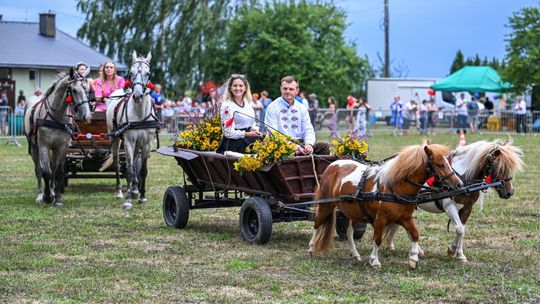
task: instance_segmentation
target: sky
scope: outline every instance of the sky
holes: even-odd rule
[[[511,15],[522,8],[540,5],[540,0],[389,0],[390,26],[390,58],[394,65],[406,67],[408,78],[442,78],[448,75],[451,64],[458,49],[462,51],[465,57],[472,57],[478,54],[482,57],[504,59],[507,35],[511,32],[506,26]],[[355,42],[359,56],[367,56],[372,66],[380,66],[377,53],[384,59],[384,31],[382,25],[384,14],[384,0],[335,0],[334,3],[346,12],[348,25],[345,35],[348,42]],[[5,21],[21,21],[38,22],[38,13],[51,10],[57,15],[56,22],[57,28],[73,36],[82,25],[84,17],[76,8],[77,0],[17,0],[0,0],[0,13]]]

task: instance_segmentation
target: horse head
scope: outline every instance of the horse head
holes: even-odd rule
[[[151,53],[149,52],[146,57],[146,58],[138,56],[136,51],[134,50],[132,54],[132,65],[130,69],[130,80],[131,86],[133,90],[133,98],[135,102],[139,103],[144,95],[149,94],[153,86],[149,80],[150,74],[150,67]]]
[[[484,157],[482,168],[482,176],[486,182],[495,181],[500,181],[501,185],[494,187],[500,198],[507,199],[511,197],[514,192],[512,180],[512,176],[519,171],[522,170],[523,164],[522,158],[524,153],[519,148],[512,145],[512,141],[511,139],[504,144],[496,140],[492,143],[494,146]]]
[[[424,146],[424,151],[427,157],[427,161],[426,165],[428,174],[428,179],[433,177],[435,183],[444,185],[452,189],[457,189],[463,187],[463,182],[455,172],[448,161],[446,156],[450,153],[450,148],[446,146],[437,144],[432,144],[428,141]]]
[[[89,87],[87,83],[86,78],[90,71],[88,68],[83,75],[81,75],[75,71],[73,67],[69,70],[69,76],[67,84],[65,102],[69,104],[80,119],[84,119],[89,124],[91,120],[91,112],[89,104],[88,91],[89,93]]]

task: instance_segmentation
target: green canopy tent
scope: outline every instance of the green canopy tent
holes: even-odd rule
[[[490,67],[486,66],[467,66],[452,74],[446,78],[432,85],[431,88],[436,91],[458,91],[481,92],[503,92],[510,89],[514,86],[507,82],[502,81],[497,71]]]

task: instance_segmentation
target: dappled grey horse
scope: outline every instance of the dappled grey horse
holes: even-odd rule
[[[64,205],[61,196],[64,186],[64,163],[71,137],[76,130],[73,120],[72,109],[82,119],[89,123],[91,119],[91,114],[88,97],[88,86],[85,78],[91,70],[86,71],[84,75],[80,75],[71,68],[68,73],[60,73],[56,81],[47,91],[41,100],[29,106],[25,114],[25,131],[29,145],[29,152],[35,165],[35,173],[38,184],[38,194],[35,202],[42,203],[52,203],[53,195],[55,205],[59,206]],[[45,184],[44,193],[42,189],[42,178]]]
[[[132,64],[130,69],[129,88],[115,92],[110,96],[125,96],[121,98],[112,98],[107,107],[107,124],[109,132],[113,136],[111,149],[117,178],[116,195],[120,200],[123,196],[119,178],[119,149],[123,140],[126,158],[126,167],[127,191],[124,206],[125,210],[133,208],[132,199],[139,199],[139,203],[146,204],[145,191],[145,184],[147,173],[147,161],[150,155],[151,147],[159,125],[159,121],[155,115],[153,107],[153,100],[150,94],[153,86],[149,80],[151,55],[149,52],[146,58],[140,57],[133,50],[132,57]]]

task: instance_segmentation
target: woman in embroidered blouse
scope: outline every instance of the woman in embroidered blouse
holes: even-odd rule
[[[97,101],[96,106],[96,111],[105,111],[106,109],[105,99],[109,97],[111,93],[118,89],[123,88],[125,81],[123,77],[117,75],[117,72],[115,63],[111,61],[108,61],[104,64],[102,76],[94,81],[95,96]]]
[[[216,152],[221,153],[228,151],[244,153],[246,148],[257,139],[261,139],[261,134],[259,131],[256,123],[254,110],[252,106],[252,96],[249,84],[245,76],[237,74],[232,74],[226,84],[227,88],[221,98],[222,103],[220,109],[222,128],[224,136],[221,141]]]

